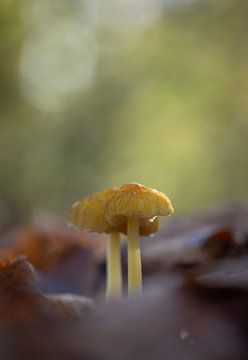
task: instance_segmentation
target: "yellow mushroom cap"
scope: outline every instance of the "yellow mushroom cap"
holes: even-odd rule
[[[107,221],[113,226],[120,226],[125,223],[126,223],[127,219],[125,218],[131,218],[133,217],[141,219],[146,218],[152,218],[159,215],[163,216],[172,214],[174,210],[168,197],[164,194],[156,190],[137,183],[129,183],[131,184],[126,184],[119,188],[113,195],[106,203],[105,208],[105,213]]]
[[[115,230],[111,224],[106,221],[104,210],[106,202],[115,194],[117,190],[115,188],[111,188],[104,191],[96,193],[84,198],[73,205],[71,210],[67,218],[69,224],[73,225],[77,228],[81,230],[87,230],[95,232],[104,233],[110,233]],[[121,232],[120,229],[116,229],[116,231]]]

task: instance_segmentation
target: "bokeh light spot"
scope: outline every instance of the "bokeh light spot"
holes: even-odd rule
[[[71,21],[63,22],[58,22],[53,25],[41,28],[31,34],[23,48],[20,61],[20,80],[23,93],[33,104],[43,110],[52,111],[60,111],[77,99],[81,91],[88,89],[94,81],[96,69],[97,55],[94,35],[91,31],[81,27],[78,24]]]

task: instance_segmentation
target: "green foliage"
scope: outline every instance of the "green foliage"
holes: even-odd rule
[[[22,50],[28,37],[37,30],[25,17],[19,1],[1,1],[0,10],[0,55],[1,59],[0,74],[1,83],[0,100],[0,163],[1,167],[0,188],[0,199],[9,199],[25,209],[27,205],[33,209],[43,207],[63,213],[73,201],[90,192],[131,181],[137,181],[159,189],[170,195],[177,211],[190,211],[205,204],[247,197],[246,178],[248,174],[248,159],[246,155],[248,127],[248,105],[247,101],[248,79],[247,61],[248,57],[247,29],[248,15],[247,2],[243,0],[230,1],[200,1],[188,6],[167,10],[153,22],[145,26],[115,29],[94,23],[94,37],[97,48],[97,63],[94,81],[90,87],[73,94],[76,100],[55,112],[37,107],[23,92],[22,79],[19,75]],[[58,21],[65,21],[64,10],[73,19],[73,12],[64,7]],[[31,6],[34,1],[29,0],[24,4]]]

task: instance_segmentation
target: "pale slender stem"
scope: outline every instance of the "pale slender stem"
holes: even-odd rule
[[[128,235],[128,292],[129,296],[132,296],[138,294],[142,291],[142,277],[141,260],[139,240],[139,219],[135,218],[128,218],[128,227],[127,231]]]
[[[107,279],[106,298],[121,297],[122,295],[122,272],[121,263],[120,240],[120,233],[116,232],[110,234],[108,242],[107,251]]]

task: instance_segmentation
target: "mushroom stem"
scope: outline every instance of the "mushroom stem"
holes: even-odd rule
[[[110,233],[107,249],[107,281],[106,298],[121,297],[122,293],[122,273],[121,264],[120,241],[120,233],[116,232]]]
[[[128,292],[129,296],[135,295],[140,293],[142,289],[142,280],[141,257],[140,253],[139,234],[139,218],[128,218],[128,224],[127,228],[128,238]]]

